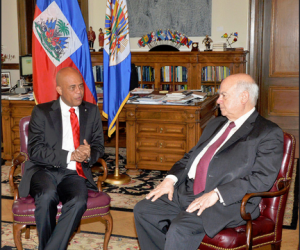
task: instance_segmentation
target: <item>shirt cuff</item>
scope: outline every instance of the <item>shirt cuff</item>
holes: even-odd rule
[[[174,181],[174,185],[177,183],[178,179],[175,175],[168,175],[164,178],[169,178],[173,180]]]
[[[71,156],[72,152],[70,151],[69,150],[67,157],[67,162],[65,163],[69,164],[71,160]]]
[[[216,188],[213,190],[218,194],[220,203],[224,204],[224,201],[218,189]]]

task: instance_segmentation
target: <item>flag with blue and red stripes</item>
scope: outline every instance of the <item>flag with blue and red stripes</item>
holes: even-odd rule
[[[37,0],[35,10],[33,25],[32,54],[33,58],[33,86],[35,98],[37,103],[42,103],[55,100],[59,97],[56,91],[56,74],[61,68],[72,67],[76,69],[82,76],[85,88],[84,100],[96,104],[97,102],[97,97],[92,69],[91,58],[89,48],[86,28],[84,20],[77,0]]]

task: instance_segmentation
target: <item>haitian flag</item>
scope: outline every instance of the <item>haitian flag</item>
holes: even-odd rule
[[[107,0],[107,4],[105,22],[105,40],[103,56],[104,75],[103,92],[103,116],[108,119],[108,136],[110,137],[114,132],[116,128],[115,123],[120,112],[130,96],[129,91],[130,87],[131,67],[131,57],[129,41],[129,35],[128,16],[126,0]]]
[[[33,24],[32,55],[33,53],[33,86],[36,102],[41,103],[52,101],[57,99],[59,95],[56,91],[56,74],[62,68],[69,67],[73,67],[82,75],[85,91],[83,100],[96,104],[97,98],[92,69],[91,60],[86,29],[83,17],[77,0],[37,0],[36,5]]]

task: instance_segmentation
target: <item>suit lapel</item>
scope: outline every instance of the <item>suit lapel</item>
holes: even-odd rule
[[[52,104],[51,109],[53,109],[49,112],[53,124],[54,130],[56,133],[52,136],[56,136],[55,135],[59,138],[56,141],[58,142],[57,147],[57,148],[61,149],[62,147],[62,121],[61,110],[60,106],[59,99]]]
[[[237,141],[241,138],[246,135],[251,131],[253,127],[253,123],[254,123],[258,115],[258,111],[254,111],[250,116],[244,123],[228,140],[218,151],[217,154]]]
[[[201,135],[199,143],[199,147],[202,151],[202,148],[206,146],[215,136],[225,124],[228,120],[228,119],[224,117],[224,119],[217,124],[209,128]]]
[[[85,106],[85,104],[83,101],[82,103],[79,107],[79,113],[80,119],[79,117],[80,122],[79,120],[80,128],[80,144],[83,144],[83,140],[84,140],[86,136],[85,137],[86,131],[86,123],[88,119],[88,110]]]
[[[191,166],[195,159],[198,155],[203,149],[214,137],[225,124],[228,120],[228,119],[224,117],[225,118],[218,123],[208,128],[208,127],[206,128],[205,133],[202,133],[200,140],[198,144],[197,148],[191,156],[189,160],[188,165]]]

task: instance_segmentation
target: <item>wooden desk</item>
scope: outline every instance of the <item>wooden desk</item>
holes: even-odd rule
[[[202,132],[208,121],[214,117],[216,108],[215,103],[217,96],[213,96],[208,98],[197,106],[150,105],[134,104],[126,104],[119,116],[119,121],[126,121],[126,135],[127,163],[126,168],[130,171],[138,169],[169,170],[176,161],[178,160],[198,142]],[[18,154],[20,149],[19,128],[19,122],[22,117],[30,115],[35,104],[33,101],[14,101],[2,100],[2,117],[3,149],[2,158],[6,160],[10,160]],[[102,104],[98,104],[99,110],[102,111]]]

